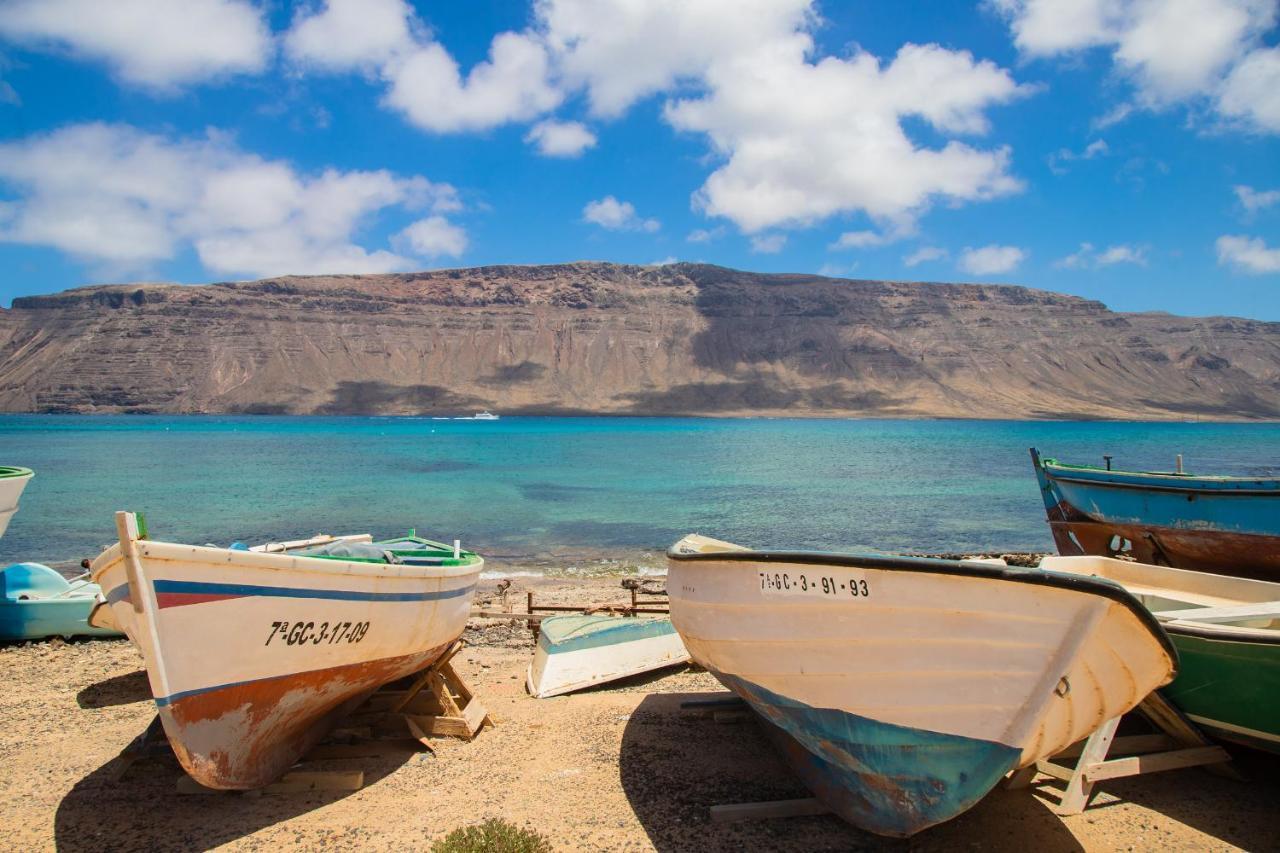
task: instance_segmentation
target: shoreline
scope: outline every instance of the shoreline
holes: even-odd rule
[[[183,775],[172,757],[140,761],[117,779],[113,758],[154,717],[149,688],[137,652],[126,639],[0,645],[0,658],[13,688],[0,696],[0,709],[9,723],[0,734],[0,749],[9,782],[0,798],[0,820],[14,849],[69,851],[203,849],[266,851],[284,846],[335,849],[424,849],[453,829],[498,817],[545,834],[555,850],[676,851],[905,849],[903,842],[865,834],[829,815],[731,824],[711,824],[709,806],[810,796],[772,749],[764,731],[750,719],[731,724],[679,710],[680,700],[724,693],[712,675],[688,665],[553,699],[532,700],[523,685],[534,643],[522,619],[472,619],[454,666],[498,721],[470,742],[436,738],[432,751],[318,763],[316,768],[365,771],[365,787],[352,793],[179,795],[175,786]],[[1190,769],[1101,783],[1093,806],[1080,815],[1059,818],[1052,808],[1061,789],[1042,776],[1030,791],[998,788],[969,812],[906,841],[911,850],[1070,851],[1112,849],[1255,850],[1269,848],[1280,835],[1280,760],[1247,755],[1248,784]],[[618,577],[516,579],[506,597],[518,611],[531,589],[542,603],[583,604],[624,598]],[[494,581],[482,581],[476,603],[501,604]]]

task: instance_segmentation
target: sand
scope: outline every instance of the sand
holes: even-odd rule
[[[522,680],[533,647],[527,630],[504,621],[475,621],[456,666],[500,722],[472,742],[438,739],[432,752],[324,763],[317,766],[366,771],[366,787],[354,793],[286,795],[180,795],[175,788],[181,772],[173,758],[137,762],[116,780],[114,758],[155,714],[139,655],[125,640],[0,646],[0,659],[9,687],[0,698],[0,849],[77,851],[197,849],[278,850],[284,848],[419,850],[454,828],[497,816],[545,833],[557,849],[644,850],[841,850],[882,848],[924,850],[1275,850],[1280,842],[1280,760],[1247,752],[1240,763],[1252,780],[1246,784],[1192,769],[1106,783],[1094,806],[1079,816],[1056,816],[1053,784],[1028,791],[997,790],[967,814],[905,842],[876,838],[827,815],[717,826],[708,819],[710,805],[801,797],[808,794],[783,766],[754,722],[725,723],[679,710],[681,699],[721,692],[713,677],[689,668],[630,680],[616,687],[547,700],[528,698]],[[584,602],[620,597],[617,578],[585,580],[518,580],[511,594],[522,604],[524,587],[537,586],[539,599]]]

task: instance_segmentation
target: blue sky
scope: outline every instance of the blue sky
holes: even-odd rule
[[[221,281],[288,273],[367,272],[595,259],[641,264],[690,259],[761,271],[820,272],[841,277],[1017,283],[1099,299],[1116,309],[1280,318],[1280,10],[1275,0],[986,0],[982,2],[808,2],[804,0],[552,0],[460,3],[353,0],[293,4],[244,0],[0,0],[0,299],[116,280]]]

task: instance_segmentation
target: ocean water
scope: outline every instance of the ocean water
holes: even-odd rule
[[[928,552],[1053,549],[1027,450],[1031,446],[1065,461],[1100,463],[1103,453],[1114,454],[1116,467],[1168,470],[1181,452],[1189,472],[1276,476],[1280,471],[1280,424],[609,418],[507,418],[494,422],[369,417],[77,416],[0,416],[0,463],[36,469],[0,549],[0,566],[16,560],[56,561],[94,556],[114,537],[113,510],[144,511],[153,538],[194,543],[277,540],[323,533],[368,532],[384,537],[416,528],[421,535],[462,542],[508,568],[608,571],[661,566],[661,552],[681,535],[695,531],[752,546]]]

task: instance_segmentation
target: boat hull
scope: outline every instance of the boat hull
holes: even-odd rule
[[[75,636],[120,636],[120,632],[107,627],[91,626],[88,621],[101,589],[97,585],[79,581],[74,585],[53,569],[38,563],[17,563],[0,570],[0,641],[34,640],[57,636],[68,638]]]
[[[1177,660],[1167,638],[1145,610],[1117,585],[1092,579],[988,565],[904,558],[774,552],[681,553],[679,544],[670,553],[668,584],[673,621],[692,657],[758,711],[787,745],[783,751],[817,797],[848,822],[881,835],[908,836],[962,813],[985,795],[1004,773],[1056,753],[1132,707],[1172,677]]]
[[[1166,627],[1178,651],[1181,664],[1178,678],[1164,690],[1165,695],[1195,722],[1214,736],[1226,741],[1280,754],[1280,637],[1272,637],[1271,641],[1200,635],[1175,625]]]
[[[537,646],[527,674],[526,687],[535,698],[548,698],[687,662],[690,656],[670,620],[628,617],[558,616],[542,620]]]
[[[268,784],[290,766],[339,719],[380,686],[430,665],[463,631],[482,562],[452,567],[423,567],[365,563],[137,541],[141,590],[132,584],[120,546],[111,547],[93,564],[93,577],[103,587],[111,618],[142,651],[152,691],[167,736],[185,770],[203,786],[224,789],[248,789]]]
[[[1043,459],[1032,449],[1032,457],[1055,544],[1060,555],[1114,556],[1120,552],[1143,563],[1267,580],[1280,580],[1280,489],[1273,488],[1274,481],[1239,481],[1229,478],[1199,478],[1153,474],[1149,475],[1060,466]]]
[[[19,505],[19,498],[34,474],[29,469],[9,468],[0,468],[0,537],[4,536],[12,516],[17,512]]]

